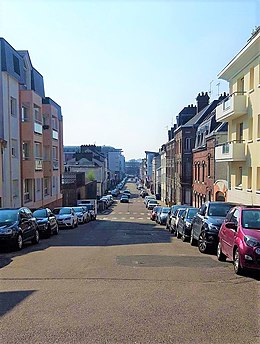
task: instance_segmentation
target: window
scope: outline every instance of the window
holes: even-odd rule
[[[257,167],[257,180],[256,187],[259,192],[260,189],[260,167]]]
[[[55,188],[56,188],[56,178],[54,175],[52,178],[52,187]]]
[[[52,129],[57,130],[58,130],[58,126],[57,119],[56,117],[52,116]]]
[[[18,148],[17,141],[16,139],[12,139],[11,142],[12,148],[11,146],[11,151],[12,157],[17,157],[18,155]]]
[[[30,156],[30,149],[29,142],[23,142],[22,145],[22,154],[23,160],[28,160]]]
[[[195,161],[194,168],[194,178],[196,182],[197,180],[197,164]]]
[[[198,179],[196,180],[200,181],[200,165],[198,162],[197,167],[197,177]]]
[[[26,202],[30,202],[32,199],[32,180],[30,179],[25,179],[24,182],[24,200],[25,204]]]
[[[211,156],[208,156],[207,164],[208,176],[209,178],[211,174]]]
[[[185,150],[190,150],[191,148],[191,138],[186,138],[185,141]]]
[[[43,125],[49,125],[49,116],[47,114],[43,114]]]
[[[37,158],[41,158],[41,143],[37,142],[34,142],[34,157]]]
[[[236,186],[241,187],[242,187],[242,167],[239,167],[237,173],[237,179]]]
[[[41,190],[41,180],[42,179],[38,178],[36,180],[36,192],[40,192]]]
[[[242,122],[238,124],[237,125],[237,141],[242,142],[243,140],[243,122]]]
[[[52,149],[52,159],[54,160],[58,160],[58,147],[57,146],[53,146]]]
[[[29,109],[27,107],[23,106],[22,105],[21,112],[21,118],[22,122],[26,122],[29,121]]]
[[[205,163],[203,160],[202,167],[202,182],[206,181],[205,180]]]
[[[20,69],[19,60],[14,54],[13,57],[13,63],[15,74],[16,72],[19,76],[20,74]]]
[[[11,115],[15,117],[16,117],[17,113],[17,100],[15,98],[11,97],[10,100]]]
[[[250,69],[250,84],[249,88],[250,90],[254,89],[254,67],[253,67],[251,68]]]
[[[247,189],[251,189],[252,187],[252,167],[249,167],[248,170],[248,174],[247,185]]]
[[[13,197],[18,197],[19,191],[18,180],[13,180],[12,191]]]
[[[44,178],[44,196],[50,195],[49,194],[49,178]]]
[[[35,122],[36,122],[41,124],[42,122],[41,114],[40,111],[40,107],[38,107],[38,106],[34,104],[34,118]]]

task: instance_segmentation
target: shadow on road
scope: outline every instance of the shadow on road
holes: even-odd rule
[[[16,306],[23,301],[29,296],[36,291],[34,290],[28,290],[26,291],[12,291],[0,292],[0,317],[4,315],[8,312],[10,311]]]

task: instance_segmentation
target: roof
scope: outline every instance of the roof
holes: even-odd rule
[[[198,113],[189,120],[186,124],[182,125],[182,127],[186,127],[191,126],[202,123],[202,122],[206,117],[208,115],[214,110],[217,105],[219,101],[220,100],[215,100],[213,101]]]

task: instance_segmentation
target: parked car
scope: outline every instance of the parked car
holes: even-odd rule
[[[96,220],[96,209],[95,211],[96,204],[89,203],[87,204],[79,204],[79,206],[82,206],[84,210],[84,211],[88,212],[89,220],[89,221],[92,220]]]
[[[175,230],[175,222],[177,211],[177,210],[181,208],[184,209],[191,207],[187,205],[175,205],[171,206],[171,209],[167,216],[166,223],[166,229],[167,229],[172,232],[176,231]]]
[[[219,241],[217,249],[217,256],[219,261],[225,261],[227,257],[234,262],[234,270],[236,274],[242,274],[245,269],[253,269],[260,270],[260,208],[249,208],[240,206],[236,206],[230,211],[222,224],[218,235],[219,237]]]
[[[116,197],[120,194],[120,190],[116,188],[117,189],[113,189],[111,192],[111,195],[115,197]]]
[[[73,207],[74,210],[78,219],[78,223],[80,224],[81,222],[81,224],[89,222],[90,218],[88,210],[82,206],[76,206],[78,207]]]
[[[104,204],[104,208],[106,209],[110,206],[110,202],[108,198],[105,196],[104,196],[100,198],[99,202],[102,202]]]
[[[157,215],[161,208],[161,206],[155,206],[152,210],[150,217],[150,218],[152,221],[156,221]]]
[[[129,197],[126,195],[122,195],[120,199],[120,202],[123,203],[129,203]]]
[[[140,195],[143,199],[144,198],[149,195],[147,191],[146,190],[142,190],[140,193]]]
[[[176,234],[177,238],[181,238],[183,242],[190,238],[191,230],[191,224],[194,217],[197,213],[198,212],[198,208],[190,207],[192,208],[186,208],[185,210],[179,219],[178,224],[176,230]]]
[[[193,246],[197,241],[198,243],[199,252],[204,253],[211,249],[216,249],[218,242],[218,233],[221,226],[227,214],[232,207],[234,207],[234,204],[225,202],[213,202],[209,201],[204,203],[194,217],[192,222],[190,242]]]
[[[147,205],[148,200],[152,200],[151,199],[155,200],[155,196],[151,195],[148,195],[144,197],[144,203],[146,207]]]
[[[78,226],[78,219],[76,214],[73,208],[71,207],[62,207],[58,208],[54,208],[53,210],[53,213],[55,216],[57,220],[58,226],[61,227],[74,228]]]
[[[58,224],[55,216],[51,211],[49,208],[42,208],[35,210],[33,213],[33,217],[35,217],[38,225],[38,227],[40,234],[46,236],[44,237],[49,237],[53,234],[57,235],[59,231],[58,226]]]
[[[32,213],[29,209],[24,207],[12,209],[6,208],[0,209],[0,244],[6,248],[13,247],[18,250],[22,249],[24,243],[30,241],[34,244],[37,244],[39,241],[39,231],[37,223],[35,217],[33,217]]]
[[[170,207],[161,207],[160,211],[157,214],[156,222],[161,225],[165,225],[166,224],[166,220],[168,215],[170,211]]]
[[[125,195],[129,197],[130,199],[131,195],[131,192],[128,190],[124,190],[122,194],[123,195]]]
[[[158,204],[157,200],[153,199],[152,199],[148,200],[148,201],[146,206],[148,210],[152,210],[154,207],[158,205]]]

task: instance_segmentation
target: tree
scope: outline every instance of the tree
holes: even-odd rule
[[[93,170],[89,171],[86,177],[87,181],[92,181],[96,180],[95,175]]]

